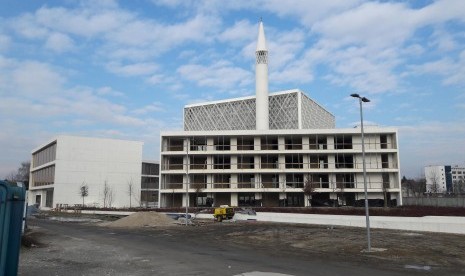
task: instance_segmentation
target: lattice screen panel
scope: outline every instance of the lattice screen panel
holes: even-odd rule
[[[331,128],[335,128],[335,120],[334,116],[308,97],[303,93],[301,98],[302,102],[302,129],[316,129]]]
[[[255,98],[239,100],[188,107],[184,109],[184,131],[190,131],[230,130],[254,130],[256,125],[255,102]],[[278,94],[269,96],[269,129],[299,129],[298,118],[298,95],[300,91]],[[330,128],[335,128],[335,123],[334,116],[302,93],[302,127],[305,129]]]

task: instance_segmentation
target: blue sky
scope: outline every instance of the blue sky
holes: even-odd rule
[[[191,103],[254,95],[254,54],[259,18],[263,18],[269,51],[270,67],[270,91],[300,88],[335,115],[337,127],[353,127],[359,121],[358,102],[348,95],[356,92],[373,100],[364,109],[366,124],[399,127],[401,174],[413,177],[420,177],[424,165],[438,164],[465,165],[465,4],[464,0],[436,1],[372,1],[350,0],[320,1],[247,1],[139,0],[119,2],[115,1],[25,1],[1,0],[0,22],[0,177],[16,169],[21,161],[28,160],[32,149],[59,134],[69,134],[145,141],[144,159],[158,160],[160,130],[182,130],[182,106]]]

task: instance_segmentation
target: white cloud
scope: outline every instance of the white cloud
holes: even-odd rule
[[[8,36],[0,33],[0,53],[7,50],[10,47],[11,43],[11,38]]]
[[[42,26],[52,30],[87,37],[94,37],[98,35],[105,34],[112,30],[120,28],[135,18],[135,15],[124,10],[118,9],[97,9],[87,8],[77,9],[53,8],[41,7],[34,15],[34,20],[36,25]]]
[[[223,31],[218,37],[219,41],[226,42],[234,44],[253,40],[256,38],[256,33],[251,30],[258,30],[258,24],[252,24],[247,20],[241,20],[236,22],[233,26]]]
[[[272,0],[263,0],[256,4],[261,6],[265,9],[277,14],[282,17],[296,17],[300,19],[303,24],[309,27],[318,21],[329,16],[354,7],[358,5],[363,0],[342,0],[326,1],[310,0],[312,1],[304,0],[292,0],[288,1]]]
[[[164,111],[163,104],[159,102],[155,102],[151,104],[134,110],[131,112],[138,115],[141,115],[156,112]]]
[[[437,28],[434,32],[432,36],[432,40],[430,44],[437,47],[440,51],[445,52],[453,50],[457,48],[457,44],[453,36],[448,32],[442,28]]]
[[[249,85],[253,82],[253,77],[252,73],[241,68],[234,66],[229,62],[223,60],[207,66],[196,64],[190,64],[179,67],[177,71],[186,79],[196,82],[200,86],[219,88],[223,90],[234,87]]]
[[[48,49],[52,50],[58,53],[62,53],[70,50],[74,48],[74,43],[72,39],[68,36],[60,33],[53,33],[48,36],[48,37],[45,44],[45,48]]]
[[[217,32],[215,25],[217,25],[218,19],[214,17],[201,15],[198,15],[188,20],[177,24],[162,24],[149,20],[135,20],[108,34],[108,40],[121,45],[152,47],[161,51],[165,51],[184,42],[190,41],[205,42],[211,40],[212,34]]]
[[[107,65],[107,68],[109,71],[119,75],[128,76],[143,76],[153,74],[156,70],[157,72],[158,66],[154,63],[137,63],[125,65],[123,65],[114,62]]]
[[[30,97],[34,97],[36,95],[40,95],[40,97],[44,97],[57,94],[61,92],[61,86],[65,83],[66,79],[48,64],[34,61],[27,61],[19,63],[15,63],[12,61],[9,67],[2,70],[2,74],[6,75],[9,79],[8,84],[10,90],[4,89],[0,90],[0,94],[7,93],[11,95],[13,94]]]
[[[424,74],[428,74],[439,75],[444,77],[443,84],[450,85],[465,84],[465,50],[460,53],[458,59],[454,60],[449,57],[442,58],[438,60],[424,63],[419,65],[415,65],[409,66],[409,74],[420,75]]]
[[[333,41],[338,47],[352,43],[363,43],[378,48],[382,48],[388,45],[396,45],[401,43],[413,33],[415,26],[415,21],[412,12],[402,3],[390,3],[368,2],[357,7],[332,16],[315,23],[312,27],[312,31],[321,35],[325,38]],[[391,19],[396,18],[396,20]]]
[[[124,95],[124,93],[115,90],[111,87],[107,86],[99,88],[96,91],[97,95],[102,96],[108,96],[119,97],[123,97]]]
[[[9,21],[7,21],[13,30],[14,30],[20,35],[27,38],[32,39],[37,39],[46,37],[49,32],[47,28],[37,25],[34,15],[30,14],[27,14],[20,16]]]

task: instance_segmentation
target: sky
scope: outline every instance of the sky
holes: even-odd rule
[[[345,0],[324,1],[272,0],[199,1],[189,0],[76,1],[66,0],[32,1],[0,0],[0,178],[17,169],[22,161],[30,160],[31,150],[62,134],[144,141],[144,160],[159,160],[159,131],[182,130],[182,111],[185,104],[255,95],[254,59],[259,20],[263,20],[269,52],[269,92],[299,88],[335,115],[337,128],[355,127],[360,121],[358,101],[348,95],[355,92],[370,99],[364,106],[365,124],[398,128],[401,174],[410,177],[421,177],[425,164],[465,165],[465,4],[464,0],[424,1],[379,1]]]

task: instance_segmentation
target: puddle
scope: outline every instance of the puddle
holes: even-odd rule
[[[246,272],[239,274],[233,276],[294,276],[292,275],[279,273],[267,272],[254,271],[252,272]],[[228,268],[230,268],[229,266]]]
[[[404,268],[410,269],[421,270],[425,271],[429,271],[431,270],[431,266],[425,266],[409,265],[405,265]]]
[[[82,218],[64,217],[49,217],[48,219],[50,220],[64,222],[98,222],[102,221],[100,219]]]

